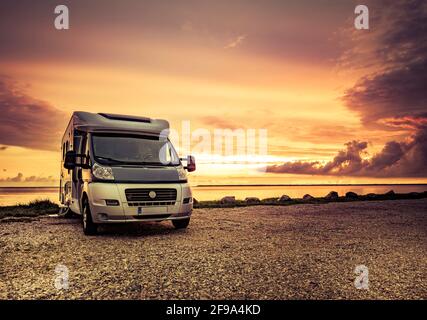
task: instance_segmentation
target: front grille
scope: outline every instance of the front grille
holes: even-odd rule
[[[174,201],[152,201],[148,202],[128,202],[128,206],[146,207],[149,206],[162,206],[171,205],[175,205],[176,202]]]
[[[142,189],[125,189],[126,198],[128,202],[149,202],[170,201],[175,202],[177,198],[177,190],[172,188],[146,188]],[[155,195],[154,197],[150,197],[150,193]]]

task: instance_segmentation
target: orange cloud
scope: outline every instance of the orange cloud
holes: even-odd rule
[[[246,37],[246,35],[239,35],[228,43],[224,48],[226,49],[230,49],[235,48],[241,45],[245,39]]]

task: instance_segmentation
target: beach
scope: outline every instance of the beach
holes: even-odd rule
[[[83,236],[79,219],[66,219],[53,216],[33,217],[21,222],[3,221],[0,226],[0,299],[427,299],[427,199],[411,200],[349,202],[284,206],[256,206],[229,208],[195,209],[189,229],[177,231],[167,222],[103,227],[99,236]],[[357,276],[354,268],[364,265],[368,273],[368,289],[357,289],[354,282]],[[54,282],[60,274],[54,269],[65,266],[68,273],[68,289],[57,289]]]

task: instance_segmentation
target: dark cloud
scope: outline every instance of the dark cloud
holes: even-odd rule
[[[372,67],[374,71],[360,79],[353,87],[346,90],[343,100],[349,108],[358,112],[361,116],[362,122],[367,126],[382,126],[388,129],[406,130],[411,137],[410,142],[388,142],[381,153],[373,157],[364,173],[375,175],[408,176],[427,175],[427,36],[427,2],[423,0],[387,1],[381,1],[379,6],[373,6],[374,12],[374,34],[372,44],[368,50],[369,56],[373,61]]]
[[[380,124],[388,125],[383,119],[393,118],[397,119],[409,116],[418,117],[425,115],[427,103],[427,59],[409,65],[405,67],[401,67],[382,73],[368,76],[361,79],[357,82],[355,86],[347,90],[343,98],[345,103],[349,108],[358,112],[361,116],[363,123],[369,126]]]
[[[0,77],[0,143],[9,146],[17,146],[45,150],[55,150],[59,149],[60,140],[67,121],[67,115],[63,112],[43,101],[32,98],[26,94],[14,83]]]
[[[366,70],[366,74],[358,80],[354,86],[346,90],[342,98],[346,106],[360,115],[363,124],[367,127],[406,131],[409,138],[405,141],[388,141],[381,151],[369,158],[367,152],[368,142],[353,141],[346,144],[346,149],[338,152],[334,159],[326,163],[315,161],[304,161],[290,162],[268,167],[268,172],[322,175],[366,176],[379,177],[427,177],[427,10],[427,2],[422,0],[396,1],[386,1],[368,3],[372,19],[370,31],[352,31],[353,47],[346,51],[340,63],[341,67]]]
[[[427,176],[427,167],[426,163],[427,155],[427,126],[419,129],[413,137],[407,142],[399,142],[393,141],[386,143],[382,150],[378,153],[369,158],[367,151],[368,143],[359,141],[353,141],[346,143],[346,149],[339,151],[337,155],[331,161],[324,163],[317,161],[305,161],[287,162],[280,165],[274,165],[267,167],[267,172],[318,175],[356,176],[379,177],[412,177]]]
[[[23,173],[18,173],[15,177],[11,177],[3,178],[0,179],[0,182],[29,182],[48,183],[53,183],[57,181],[53,176],[44,177],[40,176],[34,176],[24,177]]]
[[[344,92],[343,100],[349,108],[359,113],[364,124],[368,126],[387,125],[385,119],[411,117],[426,117],[427,95],[427,2],[423,0],[387,1],[376,1],[369,5],[372,16],[371,30],[369,32],[357,31],[357,35],[352,43],[353,47],[346,53],[347,66],[354,68],[364,68],[369,67],[370,72],[357,81],[355,85]]]
[[[3,151],[7,149],[7,146],[0,146],[0,151]]]

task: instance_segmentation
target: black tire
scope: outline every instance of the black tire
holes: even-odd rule
[[[190,222],[190,218],[186,218],[188,219],[172,220],[173,225],[175,228],[176,229],[186,229]]]
[[[82,219],[83,231],[85,235],[96,235],[97,233],[97,224],[94,223],[92,217],[90,209],[90,206],[87,199],[86,198],[83,202],[83,208]]]

